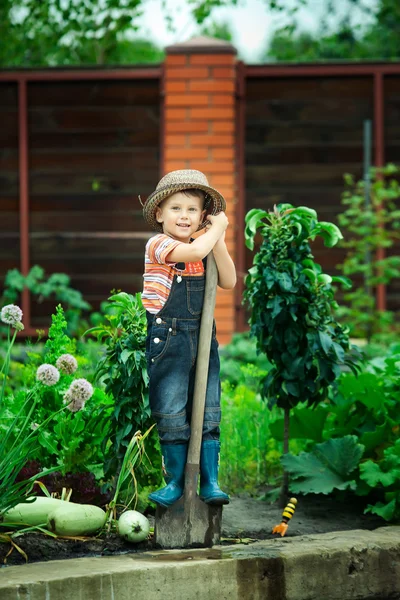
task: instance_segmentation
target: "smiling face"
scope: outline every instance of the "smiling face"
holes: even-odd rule
[[[161,203],[156,212],[156,216],[157,222],[162,224],[163,232],[173,238],[186,243],[190,241],[192,234],[196,232],[206,212],[203,208],[204,203],[204,199],[196,195],[191,195],[190,192],[176,192]]]

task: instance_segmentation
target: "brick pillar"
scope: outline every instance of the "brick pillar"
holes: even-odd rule
[[[228,249],[235,262],[235,243],[237,224],[235,219],[236,209],[235,102],[236,70],[236,49],[229,43],[215,39],[203,37],[195,37],[186,42],[166,48],[164,91],[164,119],[163,174],[176,169],[197,169],[205,173],[211,185],[223,194],[227,203],[227,213],[230,223],[226,237]],[[235,329],[235,291],[217,290],[216,318],[219,342],[223,344],[228,343]]]

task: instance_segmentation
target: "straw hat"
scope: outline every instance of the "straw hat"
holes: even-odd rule
[[[226,209],[226,203],[223,196],[216,190],[209,186],[206,176],[201,172],[197,170],[176,170],[165,175],[159,182],[154,192],[150,194],[143,206],[143,212],[146,222],[155,230],[162,232],[162,224],[158,223],[156,219],[156,210],[162,201],[177,192],[189,189],[198,189],[205,192],[205,203],[204,207],[208,214],[214,215]],[[206,220],[200,224],[198,230],[204,228],[209,222]]]

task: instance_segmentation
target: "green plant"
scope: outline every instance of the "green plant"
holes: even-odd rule
[[[342,196],[342,202],[347,208],[339,217],[339,222],[349,234],[346,240],[341,241],[341,245],[348,250],[345,260],[339,267],[345,275],[357,279],[357,289],[348,292],[343,296],[348,306],[341,306],[338,312],[338,318],[348,324],[352,335],[370,340],[388,339],[396,337],[399,332],[399,326],[395,320],[396,316],[394,312],[377,310],[376,287],[380,284],[389,284],[400,277],[400,256],[393,254],[382,257],[379,253],[390,249],[400,237],[400,209],[397,203],[400,197],[400,187],[396,177],[400,170],[394,165],[388,164],[384,169],[371,169],[370,202],[366,205],[364,180],[355,181],[351,175],[345,175],[346,189]]]
[[[335,489],[341,490],[350,489],[355,490],[357,485],[355,472],[358,466],[365,447],[357,442],[357,437],[348,435],[342,438],[328,440],[320,444],[316,444],[311,452],[303,452],[296,456],[288,453],[282,459],[282,463],[291,476],[290,489],[292,493],[316,493],[329,494]]]
[[[109,420],[112,408],[112,400],[99,388],[93,389],[88,381],[80,379],[76,380],[75,370],[79,365],[70,353],[75,353],[75,341],[70,339],[66,333],[67,323],[62,306],[58,305],[55,313],[52,317],[52,322],[44,349],[44,361],[48,364],[57,366],[61,356],[65,356],[74,362],[70,371],[60,367],[60,378],[56,385],[49,388],[43,385],[39,389],[40,400],[36,417],[39,423],[47,418],[50,413],[56,410],[66,402],[69,395],[68,391],[76,385],[76,381],[83,382],[83,386],[87,388],[86,397],[91,400],[82,405],[71,406],[71,411],[65,411],[52,421],[48,428],[42,429],[39,438],[42,454],[31,458],[38,458],[42,465],[51,465],[55,463],[62,467],[62,473],[82,471],[95,469],[98,477],[102,475],[102,471],[99,467],[103,461],[102,442],[106,439],[109,426]]]
[[[24,289],[28,289],[36,301],[40,303],[47,299],[52,298],[64,304],[69,325],[71,332],[76,330],[82,311],[88,311],[91,307],[83,298],[81,292],[70,287],[70,277],[63,273],[54,273],[46,278],[44,269],[38,265],[34,265],[30,270],[28,275],[24,276],[18,269],[13,269],[8,271],[5,278],[3,296],[4,300],[10,302],[15,302],[19,300],[20,295]]]
[[[123,503],[124,509],[127,508],[135,501],[134,507],[136,507],[138,496],[137,480],[134,469],[140,464],[146,454],[144,444],[146,439],[153,429],[153,424],[143,435],[139,432],[136,432],[127,445],[119,472],[115,482],[114,493],[112,498],[108,505],[106,521],[106,526],[109,531],[113,523],[117,517],[117,511],[121,497],[125,493],[125,502]],[[134,492],[130,497],[126,498],[126,490],[130,488],[133,481]]]
[[[228,381],[223,381],[221,401],[222,414],[221,427],[221,460],[219,476],[223,486],[231,493],[249,492],[254,494],[264,486],[266,481],[270,485],[275,483],[281,475],[282,469],[280,464],[281,446],[270,434],[270,424],[276,417],[276,409],[271,412],[255,389],[256,379],[259,375],[259,370],[253,365],[241,365],[242,377],[244,381],[234,386]]]
[[[220,349],[221,375],[221,381],[227,381],[232,385],[236,386],[240,383],[249,383],[245,379],[249,376],[249,372],[243,369],[244,365],[250,366],[253,365],[258,376],[257,387],[258,388],[260,379],[263,379],[267,373],[271,365],[265,356],[257,352],[256,341],[251,337],[249,332],[243,333],[235,333],[229,343]]]
[[[2,434],[0,438],[0,518],[8,510],[17,504],[26,500],[26,496],[32,489],[34,482],[41,476],[51,472],[51,470],[45,471],[31,477],[27,480],[17,481],[17,476],[38,446],[38,428],[31,428],[38,401],[36,394],[37,385],[28,392],[20,409],[16,414],[10,414],[4,400],[4,382],[7,380],[10,362],[9,358],[17,331],[23,328],[21,323],[22,312],[17,306],[9,305],[2,308],[1,313],[1,319],[8,327],[8,346],[4,363],[1,368],[3,383],[0,393],[0,430]],[[10,332],[11,328],[15,329],[12,339]],[[54,415],[51,415],[48,420],[52,419]]]
[[[377,491],[383,496],[382,501],[378,501],[373,504],[369,504],[365,512],[371,512],[378,515],[388,521],[400,521],[400,439],[398,439],[394,445],[385,449],[383,453],[383,457],[377,462],[369,460],[360,465],[360,477],[368,486],[372,490]]]
[[[262,241],[246,280],[245,299],[251,307],[251,334],[256,338],[258,351],[264,354],[272,365],[263,381],[262,396],[267,399],[270,407],[276,404],[285,410],[284,454],[288,452],[289,427],[289,410],[300,402],[305,402],[311,407],[323,401],[345,364],[355,371],[358,358],[356,351],[350,344],[347,331],[334,318],[332,308],[336,306],[332,282],[339,281],[346,283],[344,279],[323,274],[320,266],[314,262],[310,243],[317,235],[321,236],[328,247],[333,247],[342,237],[340,231],[334,224],[318,221],[316,212],[312,209],[285,204],[274,208],[272,212],[254,209],[246,215],[245,237],[247,248],[253,249],[257,230],[261,233]],[[281,503],[287,494],[288,481],[285,475]]]
[[[104,383],[106,392],[115,400],[111,416],[109,433],[103,446],[106,456],[104,472],[107,477],[116,479],[120,471],[126,451],[133,434],[139,431],[148,430],[152,423],[148,399],[148,380],[145,351],[147,328],[145,313],[140,294],[132,295],[122,292],[109,297],[111,313],[105,316],[108,323],[102,324],[87,331],[105,344],[106,350],[104,357],[99,362],[95,377],[97,381]],[[155,459],[157,467],[149,472],[140,471],[140,482],[142,486],[159,483],[161,470],[157,468],[160,463],[159,453],[155,448],[157,438],[152,435],[147,442],[150,456]]]
[[[292,493],[329,493],[333,490],[349,489],[369,503],[365,512],[372,512],[387,520],[398,520],[400,516],[400,406],[398,399],[400,388],[399,378],[400,370],[400,344],[393,344],[385,357],[381,356],[365,361],[362,372],[356,376],[350,372],[341,374],[336,389],[330,389],[329,400],[319,405],[317,410],[322,412],[317,419],[314,411],[293,409],[297,417],[296,426],[291,428],[291,437],[308,438],[310,452],[297,456],[287,455],[283,461],[293,480],[290,487]],[[276,422],[270,427],[273,434]]]

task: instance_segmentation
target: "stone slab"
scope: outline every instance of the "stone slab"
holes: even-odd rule
[[[93,557],[7,567],[0,570],[0,600],[229,600],[400,600],[400,527],[392,526],[371,531],[359,530],[260,541],[250,545],[218,546],[211,549],[159,551],[110,557]]]

